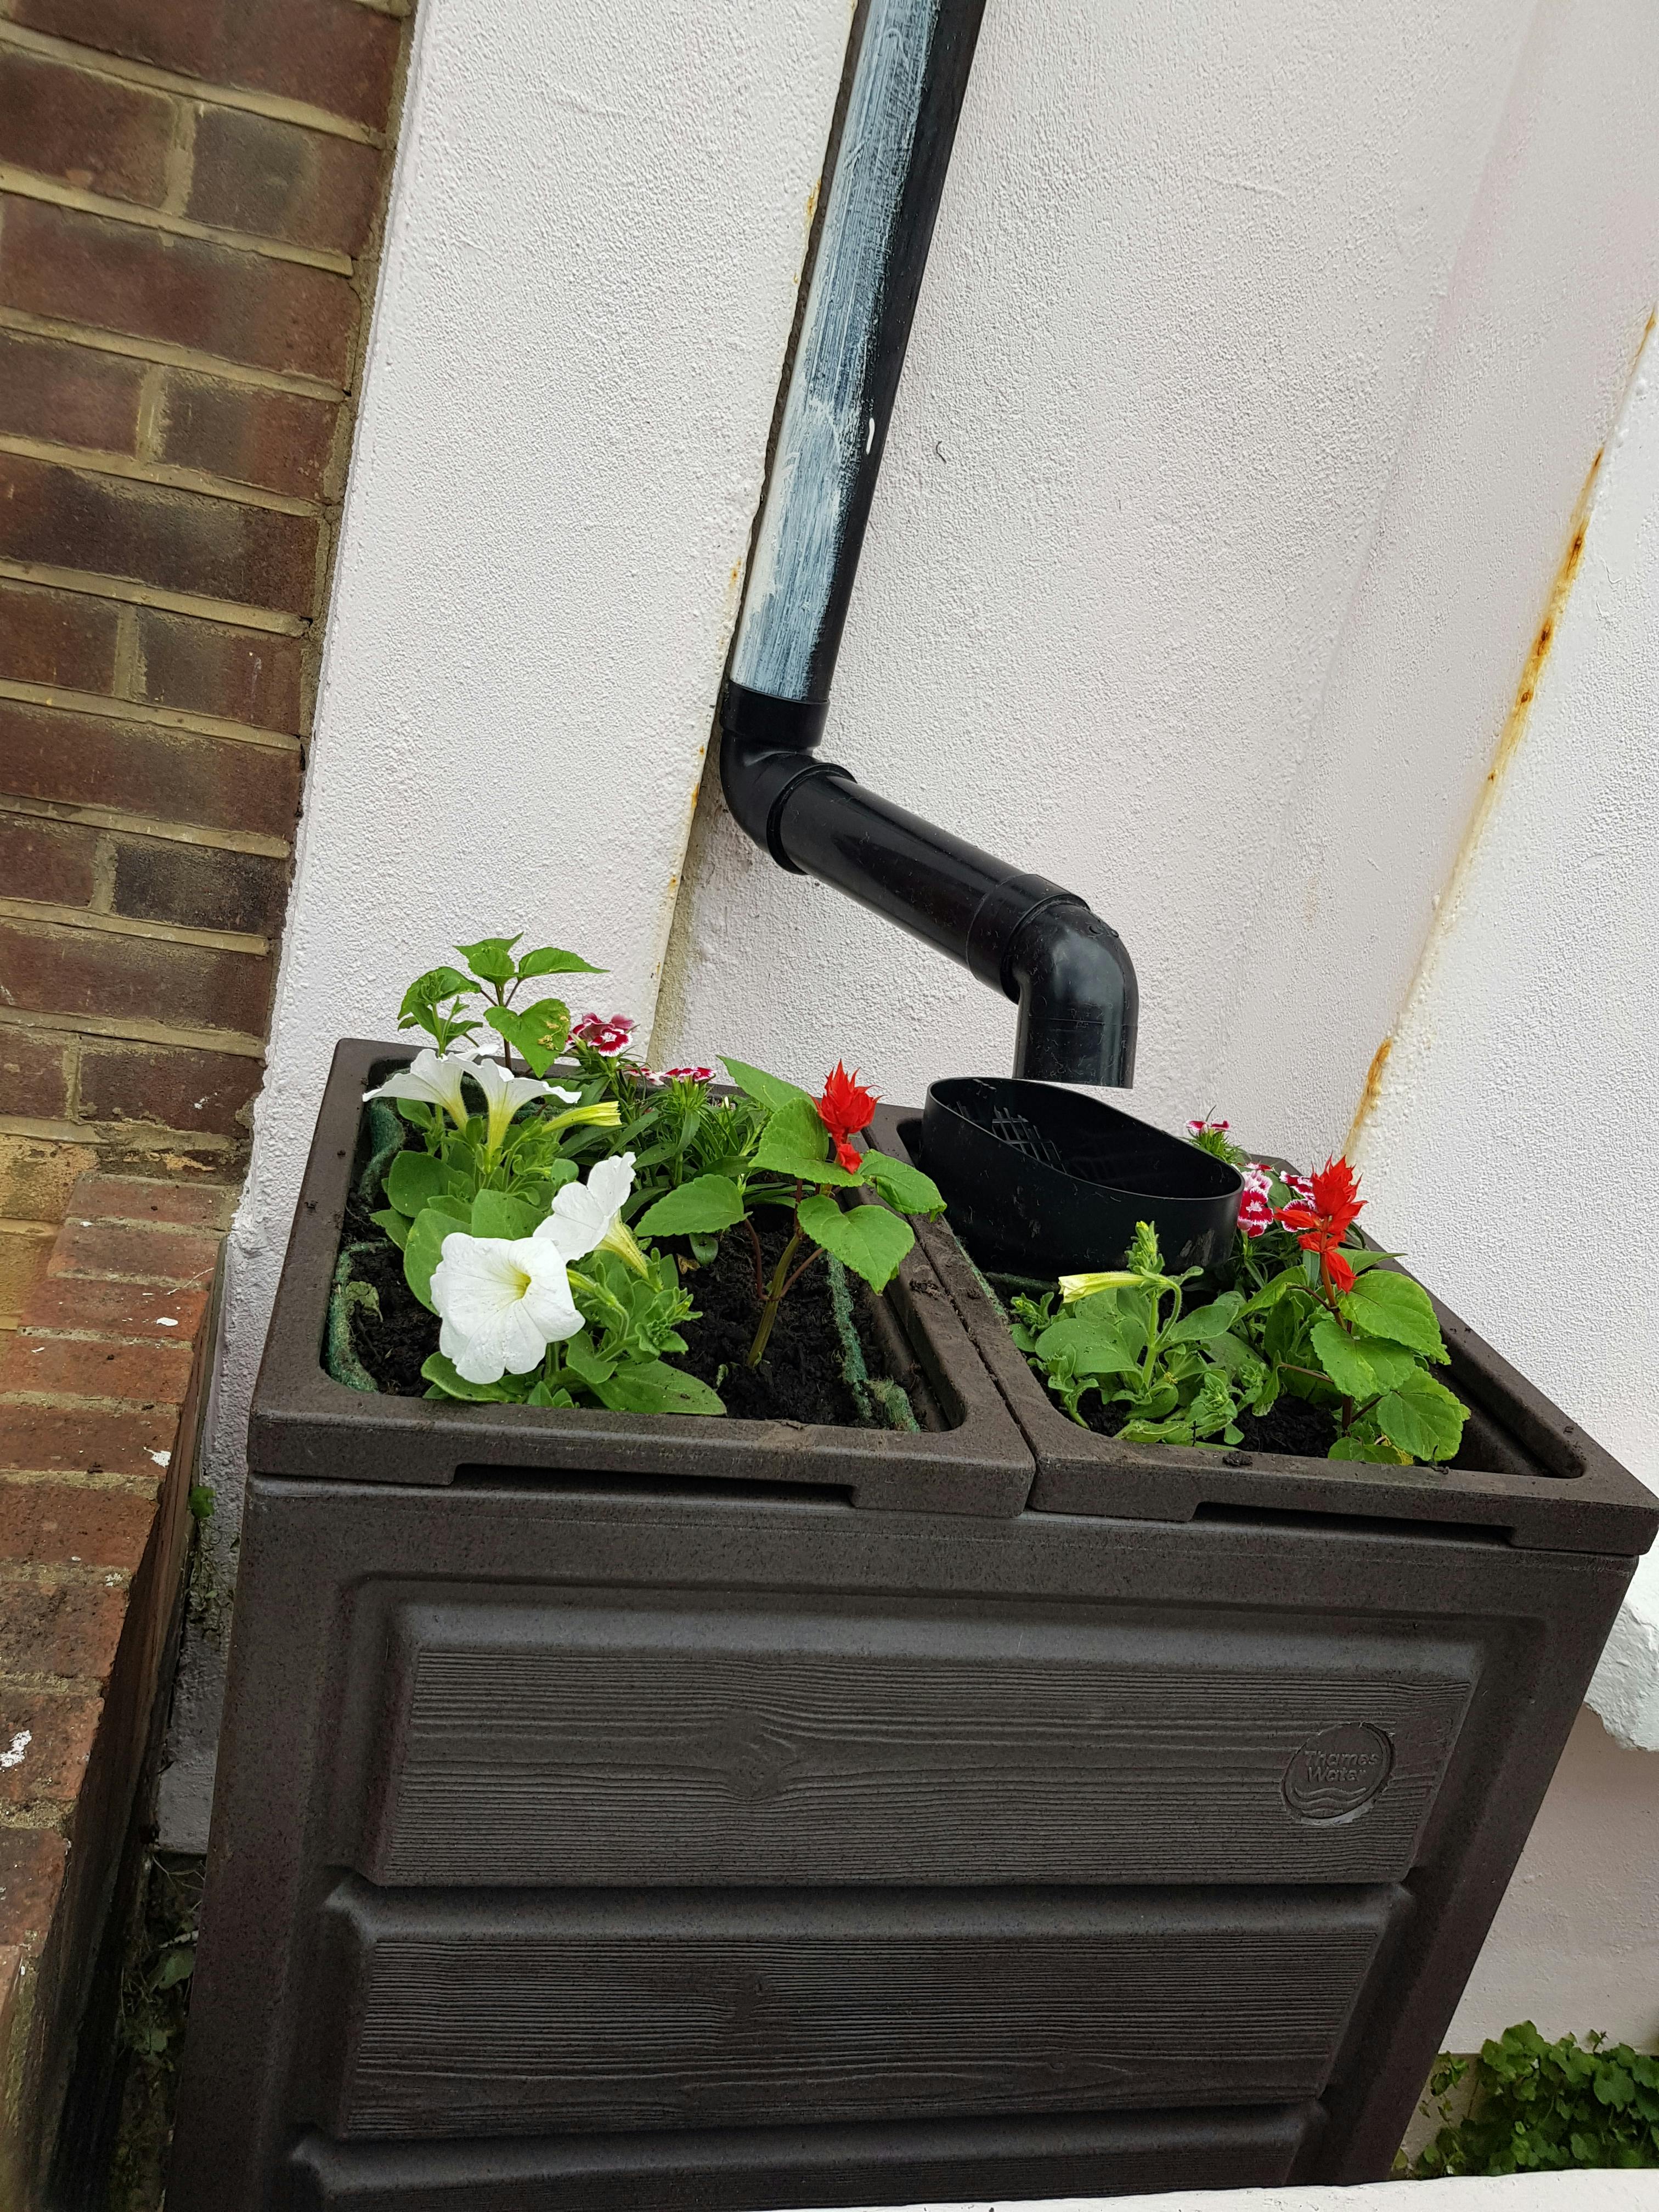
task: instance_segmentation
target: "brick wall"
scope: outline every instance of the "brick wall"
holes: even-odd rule
[[[77,1175],[136,1156],[149,1173],[236,1176],[258,1081],[301,788],[317,653],[407,32],[404,0],[0,0],[0,1328],[15,1328]]]
[[[234,1186],[88,1174],[76,1181],[44,1277],[31,1288],[16,1329],[0,1343],[0,2209],[38,2212],[143,1763],[151,1745],[187,1538],[193,1447],[210,1342],[210,1289]],[[113,2021],[88,2021],[94,2036],[113,2039]]]

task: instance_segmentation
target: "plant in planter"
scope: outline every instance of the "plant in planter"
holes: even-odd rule
[[[1132,1443],[1237,1446],[1248,1438],[1240,1414],[1261,1424],[1285,1395],[1325,1418],[1329,1458],[1397,1465],[1448,1461],[1457,1454],[1468,1410],[1428,1370],[1449,1358],[1431,1298],[1412,1278],[1380,1266],[1394,1257],[1351,1241],[1364,1202],[1346,1159],[1330,1159],[1310,1178],[1253,1161],[1228,1141],[1226,1122],[1196,1121],[1188,1126],[1194,1142],[1244,1175],[1234,1285],[1182,1312],[1183,1289],[1203,1271],[1166,1275],[1153,1228],[1139,1223],[1124,1268],[1062,1276],[1056,1293],[1011,1300],[1015,1340],[1073,1419]],[[1092,1392],[1099,1401],[1092,1424],[1082,1401]]]
[[[822,1259],[831,1261],[828,1320],[847,1334],[851,1320],[842,1269],[882,1291],[915,1241],[904,1212],[942,1213],[939,1191],[918,1170],[854,1146],[878,1102],[839,1063],[819,1097],[739,1061],[726,1062],[739,1096],[715,1098],[712,1066],[681,1066],[657,1078],[631,1054],[633,1024],[626,1017],[577,1016],[552,997],[520,1010],[513,1002],[525,983],[548,974],[600,972],[577,955],[550,946],[518,954],[519,938],[491,937],[458,949],[470,972],[441,965],[418,978],[404,997],[400,1025],[423,1030],[433,1042],[363,1097],[390,1124],[378,1134],[364,1182],[386,1201],[367,1218],[400,1253],[405,1289],[439,1323],[436,1345],[419,1360],[428,1397],[652,1413],[721,1414],[728,1358],[702,1375],[684,1365],[703,1271],[717,1267],[725,1235],[741,1225],[752,1262],[753,1310],[743,1365],[762,1366],[785,1297]],[[354,1298],[372,1331],[385,1285]],[[574,1060],[574,1085],[546,1080],[561,1050]],[[780,1234],[757,1225],[768,1208],[786,1216]],[[533,1073],[513,1073],[515,1053]]]

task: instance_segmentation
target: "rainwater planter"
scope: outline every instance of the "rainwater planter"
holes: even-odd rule
[[[1469,1338],[1458,1344],[1515,1466],[1460,1491],[1455,1469],[1224,1469],[1213,1454],[1152,1453],[1138,1475],[1079,1440],[1068,1463],[1038,1415],[1051,1411],[947,1232],[929,1228],[886,1301],[927,1421],[920,1433],[402,1401],[355,1394],[326,1377],[319,1354],[366,1077],[389,1047],[343,1046],[325,1102],[258,1389],[227,1719],[169,2203],[174,2212],[351,2207],[361,2212],[645,2212],[1094,2194],[1383,2174],[1541,1796],[1656,1509]],[[1584,1472],[1531,1474],[1551,1437]]]

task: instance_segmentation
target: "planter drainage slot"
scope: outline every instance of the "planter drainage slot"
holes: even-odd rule
[[[1231,1259],[1243,1181],[1236,1169],[1101,1100],[1043,1083],[970,1076],[933,1084],[920,1122],[905,1122],[902,1133],[948,1200],[951,1224],[981,1267],[1040,1278],[1119,1264],[1140,1219],[1152,1223],[1170,1267],[1219,1268]]]

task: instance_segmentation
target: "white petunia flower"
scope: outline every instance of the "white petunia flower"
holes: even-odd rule
[[[602,1247],[615,1252],[639,1273],[647,1273],[647,1262],[631,1231],[618,1217],[633,1188],[635,1155],[630,1152],[598,1162],[590,1171],[586,1183],[567,1182],[554,1194],[552,1212],[537,1227],[533,1237],[550,1243],[567,1261],[577,1260]]]
[[[479,1238],[459,1231],[443,1239],[441,1257],[431,1277],[431,1299],[441,1319],[440,1349],[465,1379],[480,1384],[495,1382],[507,1370],[521,1375],[539,1366],[548,1345],[574,1336],[584,1324],[570,1295],[563,1257],[548,1241]]]
[[[513,1077],[493,1060],[475,1060],[465,1071],[484,1093],[487,1107],[486,1150],[492,1158],[500,1149],[510,1123],[520,1107],[530,1100],[548,1095],[550,1086],[532,1077]]]
[[[442,1056],[429,1048],[421,1050],[410,1066],[363,1094],[364,1103],[380,1097],[410,1100],[440,1106],[462,1130],[469,1119],[461,1089],[463,1075],[473,1072],[473,1055],[470,1048],[456,1047]]]

